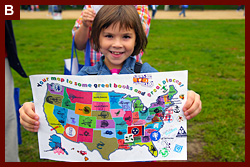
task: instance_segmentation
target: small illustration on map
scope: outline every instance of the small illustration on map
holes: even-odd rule
[[[45,150],[45,152],[50,151],[52,151],[56,154],[61,155],[59,154],[64,154],[68,155],[68,153],[63,147],[62,149],[61,143],[61,139],[60,137],[56,135],[52,135],[52,137],[51,135],[49,141],[49,146],[52,148],[49,150]]]

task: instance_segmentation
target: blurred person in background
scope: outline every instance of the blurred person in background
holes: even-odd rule
[[[187,17],[186,16],[185,12],[188,7],[188,5],[181,5],[179,6],[182,10],[179,14],[180,17],[183,13],[183,17]]]
[[[157,13],[157,7],[160,5],[150,5],[152,9],[152,19],[156,18],[155,17],[156,11]]]
[[[236,11],[238,12],[242,10],[243,10],[244,6],[245,5],[238,5],[238,7]]]

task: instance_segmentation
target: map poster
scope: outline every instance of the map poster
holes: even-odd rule
[[[31,83],[36,112],[40,118],[40,127],[38,133],[39,150],[41,159],[48,159],[60,161],[85,162],[113,162],[167,160],[187,160],[187,121],[184,116],[182,109],[187,99],[187,85],[188,71],[175,71],[173,72],[143,73],[138,74],[78,76],[68,75],[51,75],[47,74],[30,76]]]

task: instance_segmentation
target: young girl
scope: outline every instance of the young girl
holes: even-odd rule
[[[143,52],[147,44],[147,39],[142,26],[140,19],[136,10],[133,5],[104,5],[97,14],[93,22],[91,38],[90,38],[93,42],[93,46],[96,51],[100,51],[104,55],[98,63],[94,66],[83,67],[79,72],[78,75],[111,75],[112,73],[125,74],[135,74],[134,69],[136,60],[130,56],[136,55],[142,50]],[[19,109],[20,115],[20,122],[24,128],[32,132],[37,132],[39,127],[39,118],[35,111],[34,103],[27,102]],[[183,108],[184,114],[188,120],[197,115],[201,110],[201,105],[200,96],[193,91],[188,91],[187,96],[187,101]],[[152,67],[147,63],[144,63],[141,68],[141,73],[157,72],[157,70]]]
[[[99,61],[102,54],[101,52],[97,52],[90,46],[89,45],[89,39],[93,21],[96,15],[103,5],[84,5],[84,7],[80,17],[76,20],[75,24],[72,30],[72,34],[75,36],[74,40],[76,47],[79,50],[83,50],[84,48],[85,58],[87,57],[85,56],[89,56],[90,60],[89,62],[85,61],[85,65],[92,66],[93,66]],[[149,5],[133,5],[136,9],[139,16],[145,32],[148,37],[149,31],[151,18],[149,13],[148,6]],[[142,62],[141,58],[143,54],[143,52],[141,52],[135,57],[137,62]],[[90,54],[85,54],[88,52]]]

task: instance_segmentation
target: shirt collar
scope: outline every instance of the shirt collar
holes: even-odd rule
[[[105,56],[103,56],[99,59],[101,60],[94,66],[90,67],[87,69],[87,73],[91,75],[91,74],[94,75],[106,75],[110,74],[111,76],[111,73],[107,66],[106,66],[104,62]],[[125,61],[123,66],[120,72],[120,74],[130,74],[135,72],[133,72],[134,70],[134,65],[136,60],[132,57],[130,57],[132,56],[128,57]],[[91,71],[90,69],[91,67]]]

